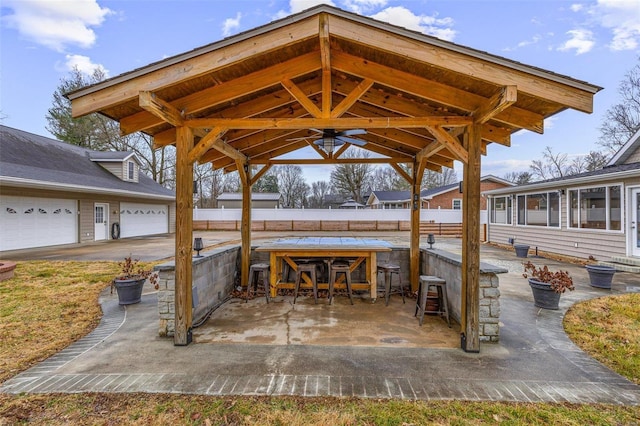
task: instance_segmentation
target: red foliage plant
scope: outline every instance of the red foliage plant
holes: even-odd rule
[[[558,293],[563,293],[567,290],[571,291],[575,289],[573,282],[573,280],[568,271],[559,270],[554,272],[550,271],[547,265],[542,267],[538,267],[530,261],[524,264],[524,270],[523,277],[528,278],[530,276],[540,282],[549,284],[554,291]]]

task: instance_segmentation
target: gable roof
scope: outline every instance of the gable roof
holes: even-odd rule
[[[134,152],[128,151],[93,151],[89,153],[89,157],[92,161],[101,162],[122,162],[127,160],[131,158],[135,160],[139,164],[141,164]]]
[[[640,149],[640,127],[636,132],[614,155],[608,163],[607,166],[619,165],[623,163],[632,155]]]
[[[380,202],[400,202],[408,200],[411,196],[411,191],[372,191],[371,195],[375,196]]]
[[[191,160],[212,163],[214,168],[232,171],[248,160],[253,164],[278,164],[282,155],[309,146],[308,141],[318,137],[312,129],[365,129],[368,133],[357,136],[365,144],[361,147],[395,163],[412,163],[418,157],[427,168],[438,171],[443,167],[452,167],[454,160],[464,160],[467,154],[461,143],[461,130],[476,119],[480,124],[484,150],[490,142],[509,146],[511,134],[522,129],[542,133],[544,119],[569,108],[591,113],[593,109],[593,95],[602,88],[585,82],[439,39],[325,5],[321,5],[302,12],[68,94],[75,117],[97,112],[118,120],[124,133],[142,131],[153,136],[157,147],[176,142],[176,126],[195,128],[196,143],[206,137],[190,154]],[[318,153],[307,161],[338,163],[343,159]]]
[[[16,129],[0,125],[0,185],[5,186],[14,186],[76,192],[106,193],[140,198],[172,200],[176,197],[174,192],[160,185],[152,179],[142,173],[139,174],[139,182],[127,182],[123,181],[93,161],[91,157],[97,155],[95,151]]]

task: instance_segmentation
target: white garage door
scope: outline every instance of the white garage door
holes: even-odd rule
[[[121,203],[120,215],[121,237],[128,237],[168,233],[168,209],[167,205],[132,203]]]
[[[0,201],[0,251],[75,243],[77,242],[77,200],[7,196],[1,196]]]

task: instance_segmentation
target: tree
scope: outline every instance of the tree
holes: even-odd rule
[[[273,169],[269,169],[265,174],[260,177],[252,187],[252,192],[269,193],[279,193],[278,178],[275,171]]]
[[[547,146],[543,152],[543,160],[533,160],[530,166],[531,173],[534,178],[539,178],[539,180],[544,180],[562,177],[569,174],[569,170],[568,155],[563,153],[555,154],[550,146]]]
[[[104,151],[129,151],[134,152],[141,162],[141,168],[144,173],[151,176],[155,181],[166,187],[174,189],[175,185],[175,154],[172,148],[166,147],[154,149],[152,137],[141,133],[135,133],[121,137],[118,124],[114,121],[102,115],[96,113],[77,118],[72,118],[71,103],[63,94],[104,80],[105,75],[102,69],[96,68],[92,75],[88,76],[82,73],[78,68],[74,68],[67,78],[63,78],[53,95],[53,104],[46,114],[46,118],[48,123],[47,130],[60,140],[89,149]]]
[[[521,185],[526,184],[532,182],[533,178],[532,174],[528,172],[509,172],[504,175],[503,179],[504,179],[517,185]]]
[[[363,203],[363,195],[371,190],[372,170],[371,164],[365,163],[346,163],[336,165],[334,169],[331,173],[331,184],[338,193],[352,197],[357,202]],[[342,158],[365,159],[370,158],[370,152],[359,149],[349,148],[342,156]]]
[[[614,153],[626,143],[640,128],[640,56],[639,61],[625,76],[625,78],[619,85],[618,92],[621,97],[621,102],[613,106],[607,110],[600,129],[601,135],[598,141],[599,145],[608,150],[610,154]]]
[[[376,167],[373,171],[371,188],[374,190],[383,191],[398,191],[409,190],[411,187],[408,181],[401,176],[392,168],[389,166],[385,165],[380,167]],[[404,165],[398,165],[403,169],[411,176],[411,171],[409,167]]]
[[[331,193],[331,187],[328,181],[316,181],[311,184],[311,192],[308,199],[308,206],[311,208],[325,208],[325,196]]]
[[[307,202],[306,198],[309,191],[309,187],[306,183],[300,166],[292,165],[277,166],[275,174],[278,176],[278,188],[283,197],[285,207],[296,208],[301,208],[306,206]]]
[[[432,170],[425,170],[422,180],[421,189],[430,189],[439,187],[444,186],[458,182],[457,174],[454,169],[448,168],[443,168],[441,172],[437,172]]]

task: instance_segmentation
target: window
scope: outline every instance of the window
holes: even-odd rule
[[[587,229],[616,230],[618,231],[622,229],[621,216],[621,185],[607,186],[569,190],[569,205],[570,209],[569,220],[569,226],[573,228]]]
[[[457,210],[461,210],[462,208],[462,199],[453,199],[452,202],[452,209]]]
[[[505,196],[503,197],[496,197],[492,199],[490,206],[490,219],[491,223],[504,224],[511,224],[512,206],[512,201],[511,196]]]
[[[560,194],[556,191],[551,192],[539,193],[521,195],[517,196],[517,221],[518,225],[553,227],[560,227]]]
[[[135,180],[134,179],[134,177],[135,165],[133,161],[129,161],[127,164],[128,169],[127,174],[127,179],[131,181]]]

